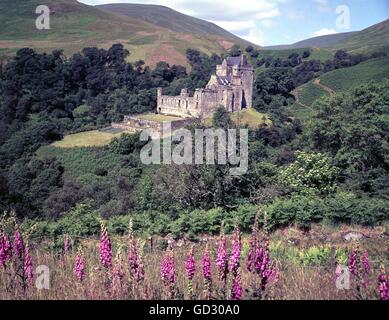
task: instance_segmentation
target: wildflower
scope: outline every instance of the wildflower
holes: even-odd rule
[[[84,280],[85,274],[85,264],[83,256],[83,252],[82,252],[81,248],[80,248],[77,253],[74,269],[74,274],[79,281],[81,282]]]
[[[236,273],[236,276],[234,277],[231,289],[231,300],[241,300],[243,296],[243,290],[241,276],[241,272],[239,267]]]
[[[194,250],[194,246],[192,246],[187,257],[185,265],[186,274],[188,279],[188,292],[190,297],[194,296],[193,295],[193,280],[195,273],[196,268],[195,265]]]
[[[161,278],[165,286],[168,290],[169,297],[171,300],[174,296],[176,278],[175,271],[174,255],[173,250],[171,247],[169,247],[163,258],[161,266]]]
[[[144,281],[145,274],[144,267],[144,259],[143,254],[145,242],[140,240],[138,240],[137,246],[138,252],[137,265],[137,269],[135,275],[135,280],[138,282],[136,283],[140,283]]]
[[[23,251],[23,243],[21,234],[17,225],[16,224],[14,231],[13,251],[15,257],[20,258],[22,257]]]
[[[24,273],[28,282],[32,283],[33,278],[32,263],[32,259],[29,252],[29,248],[28,243],[25,247],[24,258],[24,263],[23,267]]]
[[[380,299],[384,301],[388,301],[389,299],[389,280],[386,274],[385,269],[383,265],[381,265],[380,272],[380,274],[378,278],[379,287],[379,291]]]
[[[11,251],[11,245],[8,236],[3,234],[3,233],[0,227],[0,267],[4,267],[6,263],[9,259],[11,259],[12,254]]]
[[[175,268],[173,251],[170,247],[167,252],[164,256],[162,261],[161,270],[161,278],[165,285],[170,286],[170,285],[174,285],[176,280],[175,273]]]
[[[350,273],[354,275],[354,277],[357,273],[357,269],[358,251],[355,249],[353,249],[349,255],[348,261],[348,265]]]
[[[231,254],[229,262],[229,271],[235,276],[238,269],[240,265],[241,249],[241,236],[240,231],[238,227],[235,227],[234,234],[233,232],[233,237],[231,247]]]
[[[227,244],[224,233],[222,230],[221,234],[218,249],[217,251],[216,264],[218,270],[219,278],[220,280],[225,282],[227,278],[228,270],[228,259],[227,248]]]
[[[367,274],[369,274],[371,269],[370,266],[370,264],[368,254],[366,250],[362,256],[362,263],[364,271]]]
[[[100,245],[99,250],[100,248],[100,264],[104,267],[108,269],[112,269],[112,251],[111,242],[108,233],[107,229],[104,223],[101,223],[101,230]]]
[[[202,268],[204,280],[204,290],[208,299],[210,299],[212,294],[212,282],[211,265],[211,261],[209,249],[207,244],[202,260]]]
[[[194,246],[192,246],[187,258],[185,266],[187,276],[189,280],[193,280],[195,273],[195,267],[194,250]]]

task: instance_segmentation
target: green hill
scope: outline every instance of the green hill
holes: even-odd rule
[[[366,61],[355,66],[348,68],[339,69],[326,73],[320,77],[320,81],[317,79],[301,86],[294,91],[297,102],[291,108],[293,113],[302,119],[308,119],[313,110],[311,105],[319,98],[333,94],[333,92],[342,92],[351,90],[365,83],[372,81],[381,81],[385,79],[389,79],[389,57],[385,57]]]
[[[330,47],[332,50],[345,49],[351,53],[370,53],[376,51],[384,51],[389,52],[389,19],[368,28],[353,34],[350,36]]]
[[[287,45],[282,45],[268,46],[263,48],[270,50],[278,50],[297,49],[313,47],[323,48],[327,48],[333,46],[349,37],[358,32],[343,32],[345,33],[340,33],[321,36],[311,38],[297,42],[293,44]]]
[[[247,42],[210,23],[180,14],[170,9],[162,7],[156,8],[165,12],[153,23],[149,23],[156,14],[155,6],[139,6],[144,12],[151,11],[148,19],[146,14],[133,16],[116,13],[80,3],[75,0],[25,0],[21,1],[1,0],[0,5],[0,55],[10,55],[23,47],[31,47],[41,52],[56,49],[64,49],[66,55],[70,55],[86,47],[95,46],[108,49],[112,44],[120,42],[131,52],[130,61],[142,59],[151,66],[162,60],[172,64],[187,64],[185,53],[188,48],[196,48],[206,53],[221,53],[236,43],[248,46]],[[37,5],[47,5],[51,11],[51,30],[38,30],[35,26],[35,21],[38,16],[35,12]],[[182,23],[182,29],[177,28]],[[177,17],[181,18],[172,23]],[[207,29],[208,34],[204,34]]]
[[[124,15],[133,18],[148,22],[157,26],[168,29],[174,32],[186,34],[190,34],[204,36],[218,36],[238,42],[243,41],[241,39],[218,26],[213,23],[186,15],[164,6],[156,5],[130,4],[108,4],[104,5],[99,5],[95,7],[115,13]]]

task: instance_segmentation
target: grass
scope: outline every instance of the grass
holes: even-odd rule
[[[299,98],[300,102],[304,105],[311,106],[315,100],[324,96],[328,96],[329,94],[321,88],[313,83],[314,82],[310,82],[306,84],[305,84],[300,88],[299,93]]]
[[[53,146],[60,148],[68,148],[83,147],[102,146],[107,145],[113,138],[121,135],[123,131],[112,131],[114,132],[94,130],[93,131],[81,132],[82,133],[73,134],[65,136],[63,140],[53,143]]]
[[[339,69],[323,74],[320,78],[321,85],[325,86],[337,92],[344,92],[352,90],[363,84],[372,81],[380,81],[389,78],[389,57],[367,60],[353,67]],[[296,89],[298,96],[298,102],[291,106],[291,110],[295,116],[303,120],[308,119],[311,115],[313,110],[310,108],[314,103],[318,99],[325,96],[329,96],[329,93],[312,81],[301,86]]]
[[[233,122],[237,125],[243,126],[247,125],[251,128],[255,129],[256,128],[261,124],[265,123],[266,124],[271,126],[272,122],[267,114],[260,113],[253,108],[249,108],[251,109],[246,109],[239,111],[231,113],[231,118]],[[212,125],[212,116],[205,119],[204,118],[204,123],[207,127]]]
[[[108,148],[100,147],[75,147],[70,150],[67,148],[58,147],[51,145],[40,147],[36,154],[38,158],[49,157],[56,157],[64,168],[67,176],[79,179],[80,181],[96,183],[96,180],[107,178],[96,175],[97,169],[102,169],[108,172],[110,171],[120,163],[121,156],[112,152]]]
[[[137,118],[144,120],[154,121],[159,122],[170,122],[180,120],[182,120],[182,118],[174,116],[170,116],[166,115],[151,113],[146,113],[148,114],[138,115]]]
[[[384,57],[386,58],[375,59],[364,62],[352,67],[343,69],[339,69],[323,75],[320,79],[322,84],[329,87],[337,92],[351,90],[359,86],[364,83],[371,81],[380,81],[386,78],[389,78],[389,57]]]

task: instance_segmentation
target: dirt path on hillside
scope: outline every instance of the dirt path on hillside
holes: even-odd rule
[[[313,82],[313,84],[319,87],[323,90],[327,92],[331,97],[335,95],[337,93],[334,90],[322,84],[320,79],[315,79]]]
[[[297,103],[302,106],[306,108],[307,108],[312,111],[313,109],[309,106],[305,104],[301,101],[299,96],[300,90],[300,88],[297,88],[290,93],[295,97],[296,101],[296,103]]]

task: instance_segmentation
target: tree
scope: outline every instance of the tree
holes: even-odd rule
[[[296,160],[279,171],[279,179],[280,183],[289,187],[293,191],[302,194],[310,194],[315,193],[326,194],[334,192],[335,188],[335,181],[339,170],[331,164],[331,158],[324,154],[318,153],[296,152]]]
[[[232,121],[230,115],[230,114],[225,108],[221,106],[222,107],[217,108],[213,115],[213,125],[216,127],[218,127],[226,129],[232,127]]]

